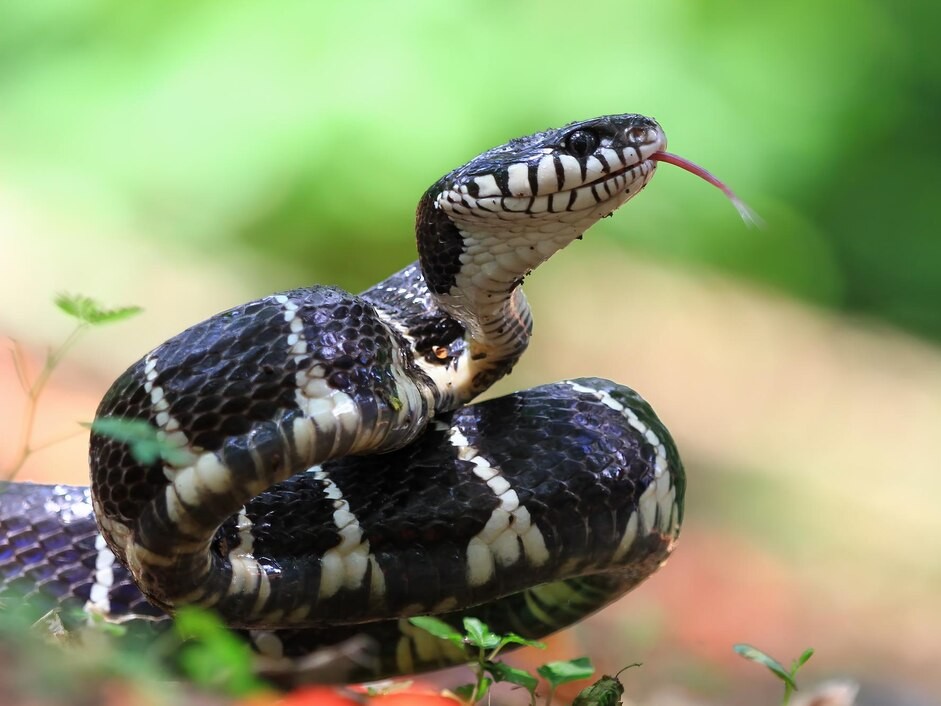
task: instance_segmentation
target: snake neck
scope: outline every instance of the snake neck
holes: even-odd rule
[[[430,290],[419,263],[412,263],[359,295],[375,308],[376,315],[390,330],[402,337],[400,348],[409,353],[410,362],[427,377],[433,391],[435,413],[452,410],[466,403],[481,393],[491,384],[508,373],[528,344],[531,326],[530,310],[522,292],[518,289],[503,298],[489,311],[480,308],[474,320],[478,329],[484,332],[476,338],[471,334],[467,325],[441,306],[440,298]]]
[[[521,288],[524,278],[551,256],[582,235],[585,223],[579,221],[530,224],[524,221],[484,225],[478,217],[450,199],[448,194],[429,190],[419,204],[416,229],[420,265],[427,285],[438,306],[465,328],[471,366],[474,370],[473,396],[481,392],[509,372],[528,346],[532,330],[531,309]]]
[[[420,266],[427,285],[439,308],[464,327],[474,375],[470,391],[475,395],[509,372],[528,345],[533,325],[529,307],[520,287],[526,275],[642,190],[655,172],[655,162],[648,158],[665,145],[665,137],[654,121],[631,115],[573,125],[558,131],[549,131],[493,149],[434,183],[424,194],[417,209],[416,232]]]
[[[505,296],[475,309],[472,316],[462,319],[454,314],[455,308],[448,307],[449,303],[445,297],[439,297],[439,305],[465,325],[468,334],[467,338],[468,360],[471,381],[469,394],[476,396],[488,388],[496,381],[509,373],[528,346],[531,337],[532,325],[531,309],[521,288],[516,287]]]

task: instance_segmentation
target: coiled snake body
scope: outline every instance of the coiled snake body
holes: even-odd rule
[[[532,316],[519,284],[530,271],[641,190],[656,171],[651,156],[665,149],[665,136],[653,119],[616,114],[545,131],[490,150],[433,184],[418,204],[417,235],[420,260],[357,297],[327,286],[292,290],[225,311],[169,340],[127,370],[105,396],[97,415],[147,421],[174,452],[151,464],[140,464],[125,443],[96,432],[91,439],[91,488],[10,484],[0,498],[0,588],[52,606],[76,605],[111,616],[163,617],[190,603],[211,609],[246,636],[260,655],[260,671],[278,677],[306,668],[306,678],[361,679],[446,666],[465,660],[463,652],[408,625],[407,616],[432,613],[452,621],[474,614],[496,629],[539,638],[606,605],[662,565],[679,535],[685,479],[672,439],[647,404],[630,389],[595,378],[564,381],[473,405],[466,404],[511,370],[529,343]],[[317,657],[340,654],[352,639],[363,646],[347,664],[336,658],[318,673]]]

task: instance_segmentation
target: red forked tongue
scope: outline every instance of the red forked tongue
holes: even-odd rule
[[[674,154],[660,151],[650,156],[650,160],[670,163],[698,176],[721,190],[729,199],[747,225],[759,227],[763,225],[761,218],[750,208],[722,181],[705,169],[686,159]]]

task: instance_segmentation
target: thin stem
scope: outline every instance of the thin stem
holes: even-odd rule
[[[28,377],[22,353],[18,345],[14,341],[14,363],[20,383],[24,388],[27,398],[24,413],[24,423],[19,450],[12,465],[1,474],[5,480],[13,480],[35,448],[31,444],[39,398],[54,371],[70,348],[76,343],[87,328],[87,324],[83,322],[77,326],[57,349],[48,352],[42,368],[30,385],[28,381]]]
[[[790,698],[793,693],[797,688],[796,686],[792,686],[792,682],[785,682],[785,694],[782,702],[782,706],[786,706],[789,704]],[[789,673],[794,683],[796,684],[796,675],[801,665],[798,659],[791,663],[791,668]]]
[[[19,343],[15,340],[10,339],[14,346],[10,350],[11,356],[18,381],[24,392],[28,391],[29,387],[28,377],[26,373],[26,364]]]
[[[546,699],[546,706],[552,706],[554,695],[555,689],[555,685],[550,685],[548,693]],[[535,702],[534,697],[533,699],[533,705]]]
[[[474,689],[473,699],[475,704],[479,699],[479,695],[482,688],[486,673],[484,662],[485,655],[483,648],[479,648],[479,652],[477,670],[477,677]]]
[[[43,372],[47,380],[53,369],[60,363],[63,357],[87,330],[89,324],[82,322],[73,330],[62,344],[48,356]],[[41,384],[45,385],[45,379]]]
[[[493,662],[501,650],[506,644],[501,644],[496,647],[492,651],[487,658],[487,661]]]

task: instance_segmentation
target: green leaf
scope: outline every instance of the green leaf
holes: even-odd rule
[[[180,608],[174,617],[174,626],[178,634],[184,639],[197,639],[213,641],[231,635],[222,622],[215,614],[203,609],[191,607]]]
[[[792,673],[794,673],[801,667],[813,656],[814,652],[814,648],[808,648],[797,659],[792,667]]]
[[[514,633],[508,633],[502,637],[498,646],[501,648],[509,644],[518,644],[533,647],[540,649],[546,649],[545,643],[538,641],[524,638]]]
[[[453,693],[466,703],[474,703],[478,700],[473,697],[476,684],[471,683],[458,686],[453,689]]]
[[[430,616],[417,616],[409,618],[409,622],[413,625],[437,638],[449,641],[454,644],[463,648],[465,645],[464,636],[460,634],[457,630],[447,623],[437,618]]]
[[[566,661],[556,661],[545,664],[538,668],[538,673],[554,688],[562,684],[591,677],[594,673],[594,668],[588,656]]]
[[[94,300],[83,295],[76,295],[61,293],[55,297],[54,302],[57,307],[68,315],[90,325],[100,325],[124,320],[140,313],[143,309],[138,306],[130,306],[111,309],[105,309]]]
[[[497,682],[506,681],[524,687],[533,695],[538,684],[538,680],[528,672],[524,670],[512,667],[502,662],[494,662],[488,661],[484,663],[485,669],[492,675]]]
[[[188,456],[179,448],[170,444],[159,436],[158,430],[145,420],[116,417],[102,417],[89,424],[83,424],[95,433],[127,444],[135,460],[143,465],[150,465],[161,459],[173,465],[185,465]]]
[[[126,625],[109,621],[105,616],[95,610],[87,611],[84,609],[79,609],[84,619],[97,630],[104,634],[117,638],[125,637],[129,629]]]
[[[501,637],[491,632],[488,626],[478,619],[471,617],[465,617],[463,621],[467,642],[472,645],[484,649],[491,649],[497,647],[501,641]]]
[[[617,678],[606,675],[581,691],[572,702],[572,706],[614,706],[619,703],[624,691],[623,686]]]
[[[220,688],[234,696],[242,696],[265,688],[263,683],[254,676],[252,652],[247,644],[234,635],[216,615],[208,611],[192,607],[179,609],[174,618],[174,628],[182,640],[192,641],[183,646],[179,654],[179,662],[185,673],[197,684],[208,687]]]
[[[797,688],[796,684],[790,672],[781,665],[778,661],[756,648],[750,645],[740,643],[733,646],[734,651],[749,660],[765,666],[789,686],[793,689]]]

